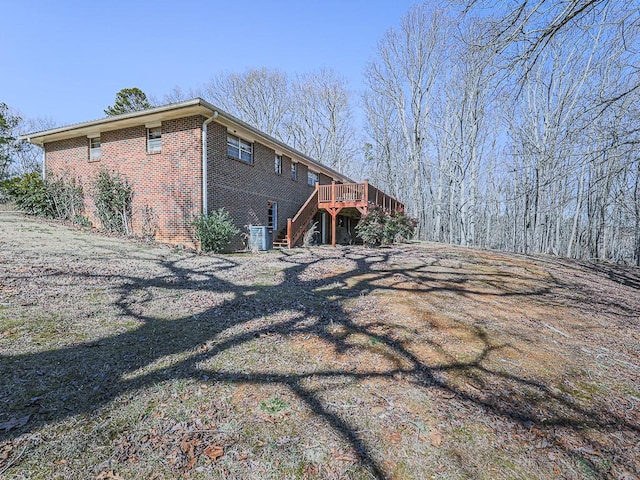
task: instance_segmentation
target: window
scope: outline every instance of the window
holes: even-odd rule
[[[319,181],[319,174],[310,170],[308,172],[308,178],[307,178],[309,187],[310,186],[315,186]]]
[[[274,168],[276,174],[281,175],[282,173],[282,156],[280,155],[276,155],[275,158]]]
[[[157,127],[153,128],[147,128],[147,153],[156,153],[161,151],[161,127]]]
[[[270,230],[275,231],[277,230],[277,202],[268,201],[268,221],[267,225]]]
[[[100,159],[101,155],[101,142],[100,137],[89,138],[90,145],[89,148],[89,159],[92,160],[96,160]]]
[[[253,145],[250,143],[237,137],[232,135],[227,135],[227,155],[240,159],[248,163],[253,163]]]
[[[292,163],[291,166],[291,179],[293,180],[297,180],[298,178],[298,164],[296,163]]]

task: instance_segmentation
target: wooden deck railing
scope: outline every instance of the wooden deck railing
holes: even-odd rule
[[[404,205],[393,197],[387,194],[373,186],[367,183],[368,191],[367,195],[368,203],[376,205],[381,207],[387,211],[391,211],[404,212]]]
[[[360,184],[351,183],[347,184],[341,184],[319,185],[319,199],[320,203],[351,202],[356,202],[360,203],[365,201],[365,184]]]
[[[329,204],[337,206],[379,206],[385,210],[404,211],[404,205],[393,197],[383,192],[365,181],[364,183],[357,183],[318,185],[318,191],[319,195],[318,199],[320,204]]]
[[[288,219],[287,230],[287,238],[288,248],[292,248],[303,235],[309,222],[318,210],[318,206],[319,190],[317,186],[312,195],[307,200],[303,206],[298,212],[293,219]]]

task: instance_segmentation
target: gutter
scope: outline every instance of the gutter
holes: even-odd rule
[[[200,104],[213,111],[217,112],[223,121],[219,122],[228,127],[229,123],[248,131],[257,138],[261,139],[261,143],[267,142],[268,146],[275,146],[277,150],[278,147],[284,151],[289,155],[298,157],[304,162],[308,164],[313,165],[312,170],[319,172],[341,181],[349,183],[355,182],[348,177],[327,166],[322,164],[305,154],[293,148],[281,141],[261,131],[249,124],[230,114],[219,109],[212,104],[199,98]]]
[[[42,151],[42,178],[43,182],[46,181],[46,151],[44,145],[44,144],[41,145]]]
[[[84,135],[96,131],[106,131],[138,125],[144,123],[144,120],[164,120],[165,115],[171,118],[179,118],[179,111],[188,111],[193,114],[205,116],[213,114],[215,118],[220,118],[218,122],[227,127],[231,125],[244,129],[271,148],[284,151],[287,155],[298,158],[314,170],[341,181],[354,182],[351,179],[329,167],[320,163],[299,151],[285,144],[281,141],[263,132],[230,114],[225,112],[208,102],[199,98],[195,98],[187,101],[175,103],[140,111],[133,112],[77,124],[65,126],[43,131],[30,133],[18,138],[36,144]],[[205,187],[203,207],[206,211],[207,204]],[[203,125],[203,131],[209,121],[205,121]],[[206,143],[206,134],[203,139]],[[203,155],[207,155],[205,149]]]
[[[202,193],[201,197],[202,201],[202,214],[205,215],[208,213],[208,164],[207,141],[207,125],[218,117],[218,111],[214,110],[213,115],[204,121],[202,125]]]
[[[41,172],[42,182],[46,181],[46,151],[44,147],[44,144],[41,144],[40,146],[42,150],[42,165]],[[25,136],[27,137],[19,137],[20,140],[24,140],[28,143],[32,143],[31,141],[31,137],[29,136]]]

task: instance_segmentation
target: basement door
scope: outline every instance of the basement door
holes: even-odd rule
[[[278,217],[277,207],[277,203],[269,200],[268,205],[267,224],[270,231],[277,233],[278,229],[277,219]]]

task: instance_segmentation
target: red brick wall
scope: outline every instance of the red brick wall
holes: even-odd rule
[[[45,144],[47,172],[76,178],[84,185],[87,215],[94,224],[99,226],[90,192],[95,175],[103,168],[121,173],[133,186],[133,226],[135,235],[143,235],[144,209],[151,206],[157,224],[156,239],[160,241],[193,245],[190,221],[201,209],[201,130],[204,117],[194,116],[162,122],[162,151],[155,154],[146,154],[146,128],[141,126],[101,133],[101,158],[97,161],[88,161],[89,139],[80,137]],[[244,225],[267,225],[268,201],[276,202],[278,206],[277,229],[281,230],[286,227],[287,219],[294,216],[313,191],[307,183],[307,166],[298,163],[298,181],[291,180],[291,158],[282,156],[282,175],[276,174],[274,167],[275,151],[257,142],[253,143],[254,161],[252,165],[226,155],[227,128],[213,121],[208,126],[208,212],[223,207],[229,211],[238,228],[245,232]],[[233,242],[232,249],[242,248],[242,240],[239,234]],[[331,177],[321,174],[320,183],[331,183]]]
[[[97,161],[88,161],[88,149],[89,141],[85,136],[45,144],[47,172],[57,175],[66,175],[79,179],[84,187],[87,211],[87,215],[94,224],[99,225],[90,193],[93,180],[98,172],[103,168],[121,173],[133,186],[133,227],[136,234],[142,234],[145,207],[152,207],[157,227],[156,240],[193,245],[190,224],[191,218],[199,213],[201,208],[201,128],[203,117],[193,116],[162,122],[162,148],[160,153],[146,154],[146,128],[141,126],[101,133],[101,158]]]
[[[208,207],[210,211],[223,207],[229,211],[236,225],[243,233],[247,233],[244,225],[267,225],[268,201],[276,202],[278,206],[278,214],[277,227],[278,231],[286,227],[288,218],[292,218],[308,198],[315,188],[307,185],[307,166],[298,163],[298,181],[291,180],[291,158],[282,155],[282,175],[276,174],[274,166],[275,151],[257,142],[253,143],[253,160],[252,164],[227,156],[227,128],[212,121],[208,126],[207,146],[208,150]],[[241,248],[243,244],[239,234],[233,241],[232,248]],[[320,183],[330,183],[331,179],[324,175],[320,175]]]

